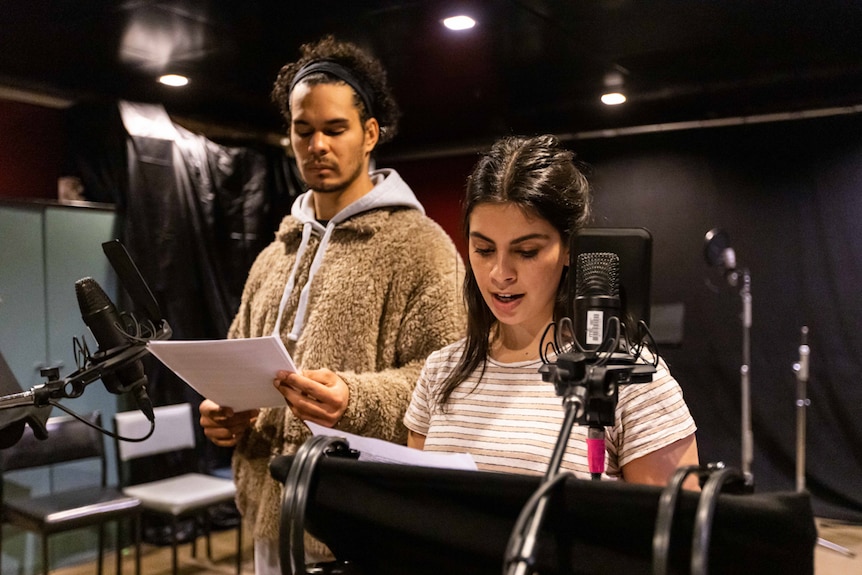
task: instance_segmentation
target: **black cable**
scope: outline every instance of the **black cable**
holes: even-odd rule
[[[79,421],[109,437],[123,441],[130,442],[141,442],[145,441],[151,437],[155,430],[155,421],[150,421],[150,430],[145,436],[138,438],[130,438],[121,436],[105,428],[96,425],[87,420],[57,401],[49,400],[48,404],[59,409],[70,415]]]
[[[525,559],[526,558],[520,557],[524,532],[540,501],[547,496],[548,492],[569,477],[576,477],[570,472],[557,473],[558,474],[544,482],[540,486],[530,497],[525,504],[516,520],[508,541],[504,555],[503,574],[507,574],[511,563]]]
[[[660,496],[653,539],[653,575],[666,575],[668,567],[670,544],[673,520],[677,502],[685,479],[692,473],[701,470],[700,466],[693,465],[682,467],[677,469]]]
[[[304,539],[305,529],[305,516],[313,475],[319,460],[334,449],[350,447],[345,438],[319,435],[308,439],[297,451],[284,485],[280,524],[279,550],[282,575],[306,575]]]
[[[612,316],[608,321],[608,332],[603,342],[596,351],[597,357],[598,358],[594,365],[598,367],[604,366],[608,364],[617,348],[621,335],[621,325],[618,317]],[[611,336],[612,331],[615,334]]]
[[[574,336],[575,332],[572,318],[564,316],[558,322],[555,339],[558,350],[558,354],[565,352],[567,350],[578,349],[576,338]],[[563,343],[562,338],[567,335],[570,340],[568,343]]]
[[[294,559],[293,555],[294,549],[293,541],[290,537],[292,526],[292,521],[295,514],[295,486],[309,453],[305,443],[297,451],[284,484],[282,506],[280,521],[279,551],[282,574],[289,575],[296,573],[293,563]],[[300,542],[300,553],[304,556],[304,542]],[[302,571],[299,573],[304,573],[304,557],[300,564]]]
[[[553,353],[558,354],[559,350],[556,344],[557,335],[555,322],[551,322],[546,327],[541,336],[539,348],[540,358],[543,364],[547,364],[552,363],[548,360],[548,356],[546,351],[549,346],[553,352]],[[546,341],[547,336],[553,329],[553,336],[550,341]]]
[[[723,486],[730,481],[744,480],[745,478],[739,471],[733,468],[724,468],[711,475],[707,481],[702,491],[696,512],[692,546],[691,569],[691,575],[707,575],[708,571],[709,548],[713,524],[714,513],[718,498]]]

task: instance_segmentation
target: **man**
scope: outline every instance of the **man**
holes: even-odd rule
[[[255,337],[279,333],[302,373],[278,372],[274,383],[285,397],[287,407],[239,413],[206,399],[200,406],[205,435],[218,445],[235,447],[233,465],[239,510],[254,531],[256,573],[279,573],[277,539],[282,486],[269,476],[268,465],[274,455],[293,453],[310,435],[302,419],[354,433],[405,444],[406,431],[401,420],[427,354],[462,337],[464,313],[458,294],[464,267],[451,240],[425,213],[410,189],[393,169],[368,172],[373,149],[396,134],[398,113],[381,64],[354,45],[328,37],[315,44],[303,46],[301,59],[281,69],[272,94],[286,120],[298,167],[310,190],[297,199],[270,246],[260,253],[250,272],[238,311],[227,337]],[[311,559],[326,557],[324,545],[306,545]]]

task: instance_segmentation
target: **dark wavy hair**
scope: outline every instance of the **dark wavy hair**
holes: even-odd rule
[[[301,45],[301,57],[295,62],[284,65],[277,76],[271,95],[273,102],[277,105],[289,128],[292,120],[290,106],[290,91],[293,78],[302,67],[312,62],[323,60],[333,61],[347,68],[362,79],[370,88],[371,107],[380,127],[379,143],[384,143],[392,139],[397,133],[400,111],[389,86],[386,71],[378,60],[355,44],[336,40],[333,36],[327,35],[318,42]],[[343,80],[322,72],[304,77],[301,82],[311,85],[325,83],[343,83]],[[363,124],[371,117],[360,96],[354,91],[354,102],[359,112],[360,119]]]
[[[475,166],[468,180],[462,215],[462,227],[465,238],[469,238],[470,216],[476,206],[484,204],[515,204],[529,214],[547,220],[559,233],[564,244],[568,246],[574,234],[588,222],[590,211],[590,194],[588,181],[582,170],[575,162],[573,153],[563,148],[555,137],[547,135],[534,137],[510,137],[497,141]],[[490,338],[497,321],[481,294],[468,258],[463,288],[463,295],[468,313],[465,349],[454,370],[446,379],[437,398],[438,404],[444,408],[454,390],[479,368],[484,375],[490,344]],[[560,278],[554,314],[555,322],[568,311],[566,269]]]

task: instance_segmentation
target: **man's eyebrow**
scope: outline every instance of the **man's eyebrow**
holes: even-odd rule
[[[350,120],[347,118],[334,118],[336,119],[331,119],[324,122],[324,126],[329,126],[349,124]],[[293,122],[294,125],[305,125],[303,126],[311,125],[311,123],[305,120],[301,119],[294,119]]]

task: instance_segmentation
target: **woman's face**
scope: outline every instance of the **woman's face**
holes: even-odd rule
[[[543,330],[552,319],[556,295],[563,270],[568,261],[568,251],[558,231],[547,221],[524,210],[516,204],[480,204],[474,208],[469,217],[469,260],[479,288],[485,301],[504,329],[508,326],[525,328],[533,333]]]

